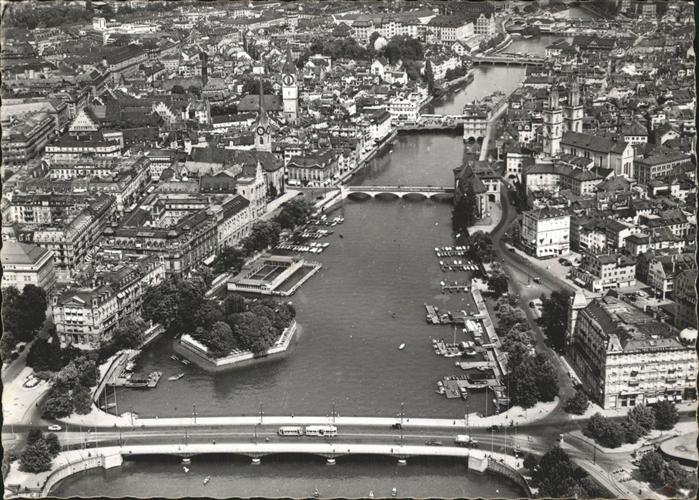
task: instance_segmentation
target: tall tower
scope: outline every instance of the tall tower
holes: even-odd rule
[[[564,129],[567,130],[577,132],[582,132],[583,112],[583,107],[580,101],[580,89],[577,81],[573,81],[569,92],[567,105],[564,108]]]
[[[254,136],[254,146],[256,151],[272,152],[271,129],[271,123],[264,107],[264,92],[261,78],[259,81],[259,111],[257,119],[253,126]]]
[[[559,98],[558,91],[554,88],[550,93],[548,107],[544,112],[544,153],[552,157],[557,156],[560,152],[560,145],[562,137],[562,111],[559,102]]]
[[[287,48],[286,60],[282,72],[282,86],[283,108],[283,113],[285,118],[288,123],[295,123],[298,117],[298,90],[296,74],[296,68],[293,62],[289,48]]]

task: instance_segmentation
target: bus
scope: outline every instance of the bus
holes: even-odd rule
[[[303,436],[304,432],[303,428],[299,426],[283,426],[278,429],[278,436]]]
[[[337,428],[332,425],[315,425],[311,426],[305,426],[305,436],[331,437],[337,436]]]
[[[455,443],[459,446],[464,446],[469,447],[478,448],[478,441],[474,439],[467,435],[457,435],[455,441]]]

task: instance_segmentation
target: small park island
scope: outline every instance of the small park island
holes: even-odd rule
[[[281,354],[289,348],[296,332],[295,311],[291,303],[283,303],[271,298],[247,299],[238,294],[229,294],[222,302],[205,298],[206,285],[201,278],[187,279],[173,277],[148,291],[144,298],[143,313],[145,318],[161,323],[169,334],[180,339],[175,341],[174,350],[207,370],[220,370],[241,366],[264,357]]]

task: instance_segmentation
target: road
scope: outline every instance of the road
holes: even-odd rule
[[[535,274],[541,280],[539,284],[531,282],[532,273],[531,266],[526,259],[508,250],[503,237],[510,227],[517,215],[511,203],[508,190],[505,184],[501,184],[501,197],[502,215],[500,223],[495,227],[491,234],[494,253],[503,264],[504,270],[510,278],[510,284],[519,297],[519,306],[525,313],[534,335],[536,352],[544,352],[550,355],[558,372],[560,388],[559,395],[562,401],[573,395],[575,391],[573,383],[568,374],[568,370],[559,357],[547,344],[545,335],[538,325],[537,317],[528,305],[530,301],[538,298],[543,293],[548,295],[555,290],[564,290],[570,293],[576,292],[571,286],[550,273],[542,269],[536,269]]]

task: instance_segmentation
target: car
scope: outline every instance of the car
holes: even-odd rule
[[[439,440],[432,439],[425,441],[425,445],[430,446],[443,446],[443,442]]]
[[[534,277],[533,280],[535,283],[539,283],[540,285],[541,281],[542,281],[540,277]]]
[[[48,430],[51,431],[61,431],[62,429],[61,425],[53,424],[48,426]]]
[[[558,259],[559,263],[560,263],[564,265],[568,262],[565,258],[560,258]]]
[[[493,432],[499,432],[500,430],[500,426],[496,425],[493,425],[488,428],[488,431]]]
[[[529,302],[529,307],[531,308],[535,308],[536,306],[534,302],[532,301]]]
[[[570,262],[566,260],[567,261],[562,262],[562,265],[566,267],[568,267],[572,266],[571,262]]]
[[[509,251],[514,253],[517,250],[513,247],[508,248]]]
[[[395,423],[391,425],[391,429],[398,430],[400,430],[402,428],[402,424],[400,423]]]

